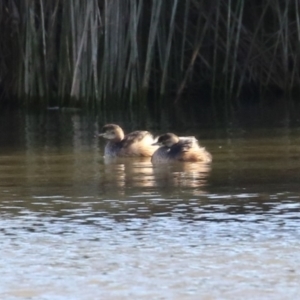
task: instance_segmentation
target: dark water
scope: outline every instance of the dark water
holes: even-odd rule
[[[300,198],[300,126],[298,119],[274,118],[272,122],[263,122],[266,116],[257,116],[251,121],[245,117],[222,126],[196,124],[175,128],[178,134],[196,135],[213,155],[214,160],[211,166],[199,164],[179,164],[153,167],[148,159],[131,159],[107,161],[103,158],[104,143],[94,137],[104,123],[119,120],[129,130],[140,128],[139,121],[114,115],[104,117],[81,114],[76,112],[48,111],[43,114],[7,113],[0,117],[0,220],[1,266],[0,299],[295,299],[299,298],[300,266],[300,235],[299,220]],[[172,130],[172,125],[146,120],[147,128],[157,133]]]

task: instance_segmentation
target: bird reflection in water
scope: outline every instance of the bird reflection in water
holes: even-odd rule
[[[154,165],[153,169],[155,180],[157,187],[169,189],[176,188],[194,188],[193,193],[195,195],[199,195],[204,193],[204,188],[207,184],[207,179],[210,173],[211,169],[211,164],[200,162],[194,162],[196,163],[188,162],[183,163],[175,163],[168,165]]]
[[[155,186],[154,180],[153,169],[150,158],[136,158],[104,157],[105,170],[104,175],[107,188],[110,188],[116,191],[117,187],[119,194],[122,190],[122,194],[124,194],[126,189],[135,188],[147,188]]]
[[[207,178],[211,169],[211,165],[203,162],[187,162],[173,163],[169,165],[161,164],[153,166],[149,158],[118,158],[104,157],[105,173],[104,183],[107,189],[110,189],[115,192],[118,190],[118,194],[124,195],[126,190],[134,188],[145,188],[150,189],[154,192],[159,189],[190,188],[194,188],[193,194],[203,194],[203,188],[207,183]]]

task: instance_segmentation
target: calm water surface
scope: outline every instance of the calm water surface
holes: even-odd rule
[[[1,267],[0,299],[210,299],[298,299],[300,294],[300,235],[299,220],[300,198],[300,126],[283,123],[269,128],[261,126],[238,126],[202,128],[197,126],[177,132],[181,134],[195,134],[213,155],[214,160],[211,166],[199,164],[179,164],[153,167],[148,159],[133,159],[106,161],[103,157],[104,142],[94,137],[104,122],[116,122],[116,118],[79,115],[74,112],[54,112],[39,114],[2,114],[0,124],[0,217]],[[156,125],[150,122],[149,126],[155,133],[172,130],[168,126]],[[137,122],[122,120],[122,124],[129,130],[138,129]]]

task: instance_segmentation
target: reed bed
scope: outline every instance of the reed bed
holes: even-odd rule
[[[93,0],[86,1],[76,0],[26,0],[22,1],[6,0],[0,2],[1,37],[0,42],[0,100],[17,100],[21,103],[26,104],[37,101],[43,104],[53,103],[62,105],[72,100],[81,105],[107,106],[145,104],[145,100],[170,104],[181,102],[188,95],[198,95],[195,101],[201,101],[202,89],[208,90],[210,99],[220,98],[229,103],[238,99],[244,90],[260,93],[273,89],[288,92],[298,89],[300,82],[300,12],[298,0],[263,0],[259,1],[231,0]]]

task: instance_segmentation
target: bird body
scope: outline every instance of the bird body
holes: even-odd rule
[[[160,136],[157,142],[153,144],[161,146],[161,147],[155,151],[151,159],[152,163],[156,164],[161,163],[173,161],[190,162],[197,162],[199,161],[208,163],[212,161],[212,156],[205,148],[200,146],[196,138],[192,136],[193,137],[179,137],[172,133],[167,133]]]
[[[102,133],[98,135],[101,136],[108,140],[108,141],[105,147],[104,154],[105,156],[116,157],[151,157],[158,148],[158,146],[152,145],[155,141],[151,133],[147,131],[135,131],[125,135],[123,129],[119,126],[115,124],[108,124],[103,127]]]

